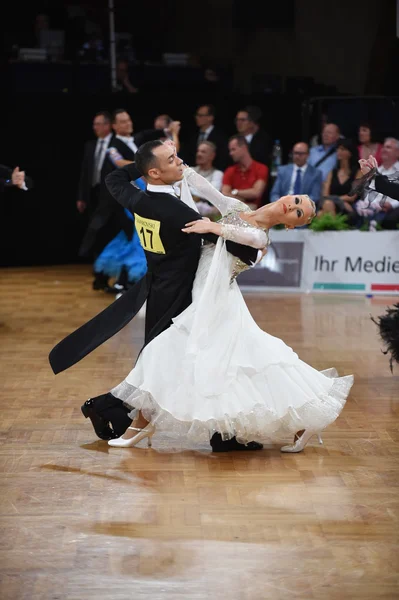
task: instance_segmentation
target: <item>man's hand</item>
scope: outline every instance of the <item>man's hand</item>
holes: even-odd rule
[[[86,207],[86,203],[83,201],[77,201],[76,206],[77,204],[77,210],[80,212],[78,213],[83,213],[85,211]]]
[[[169,125],[167,129],[167,131],[168,131],[173,135],[174,133],[179,134],[181,126],[181,122],[179,121],[172,121]]]
[[[11,180],[12,180],[12,184],[21,189],[25,186],[25,173],[24,171],[20,171],[18,166],[13,170]]]

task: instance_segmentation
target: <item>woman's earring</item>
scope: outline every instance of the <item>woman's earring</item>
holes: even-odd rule
[[[285,226],[285,231],[289,231],[289,230],[288,226]]]

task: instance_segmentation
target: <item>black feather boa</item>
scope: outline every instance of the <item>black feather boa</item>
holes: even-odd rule
[[[373,322],[379,327],[379,334],[386,347],[386,351],[382,352],[386,354],[390,353],[390,368],[393,373],[393,363],[395,360],[399,364],[399,303],[397,303],[387,309],[386,313],[376,319],[371,317]]]

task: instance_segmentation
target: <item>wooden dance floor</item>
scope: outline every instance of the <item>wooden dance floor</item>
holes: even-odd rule
[[[391,373],[370,315],[378,316],[396,299],[355,296],[253,294],[245,298],[259,326],[291,345],[303,359],[319,370],[335,366],[341,375],[354,373],[355,383],[343,414],[324,434],[324,447],[312,440],[301,454],[281,454],[277,445],[256,453],[211,454],[209,447],[178,446],[172,436],[155,434],[152,448],[116,449],[97,439],[89,421],[84,419],[79,407],[90,396],[103,393],[121,381],[130,370],[143,339],[144,320],[140,317],[89,357],[65,373],[53,376],[46,356],[54,343],[113,301],[113,297],[91,290],[91,274],[88,266],[1,270],[0,328],[1,338],[1,493],[0,600],[204,600],[209,597],[236,600],[283,600],[295,598],[333,600],[399,598],[399,365]]]

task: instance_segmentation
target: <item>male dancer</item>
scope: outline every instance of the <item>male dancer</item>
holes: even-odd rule
[[[137,314],[143,303],[147,300],[145,335],[145,345],[171,325],[173,319],[191,304],[192,287],[200,256],[201,236],[186,236],[181,230],[190,221],[201,219],[199,213],[182,202],[177,196],[173,184],[183,179],[183,161],[177,157],[174,146],[157,140],[147,143],[140,147],[135,157],[135,165],[128,165],[109,174],[105,180],[109,191],[120,204],[134,213],[136,228],[146,254],[148,272],[145,278],[104,311],[58,344],[50,354],[50,363],[55,373],[62,371],[78,361],[118,331]],[[108,393],[89,400],[81,407],[84,414],[91,419],[96,431],[103,439],[121,436],[131,422],[123,402]],[[254,450],[263,447],[254,441],[245,446],[232,439],[223,443],[220,434],[215,434],[210,442],[214,451],[239,450]],[[228,241],[227,250],[248,264],[254,264],[263,256],[260,251]],[[137,189],[129,182],[145,175],[148,183],[146,192]],[[213,234],[203,234],[202,238],[215,243],[218,237]],[[112,431],[108,423],[112,424]]]

